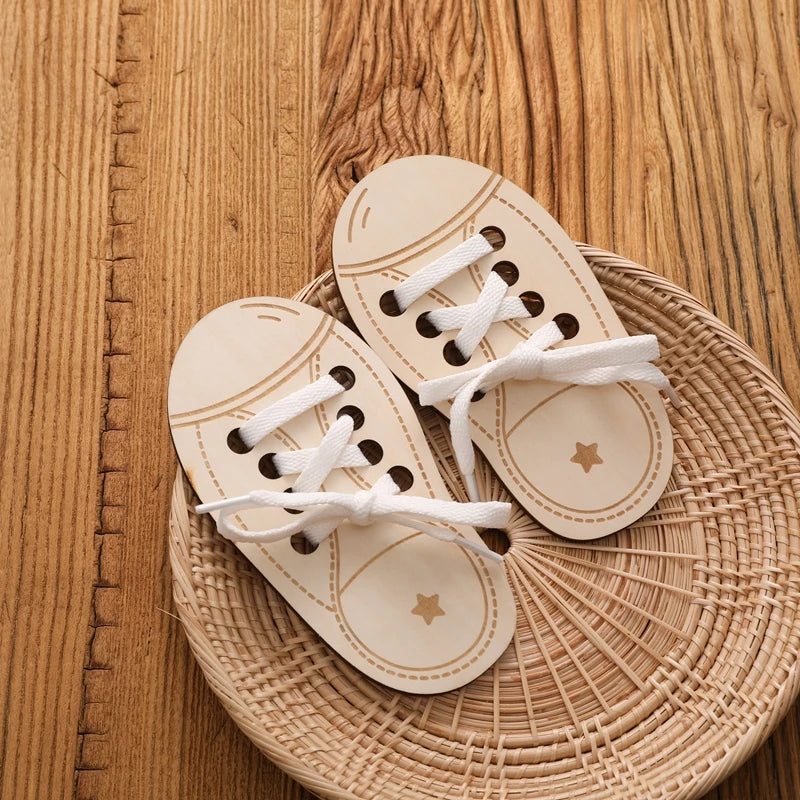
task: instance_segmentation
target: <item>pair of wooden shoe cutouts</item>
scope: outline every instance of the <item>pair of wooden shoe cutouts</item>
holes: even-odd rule
[[[487,549],[476,529],[502,527],[509,504],[483,502],[473,476],[476,446],[521,507],[551,532],[571,539],[594,539],[622,529],[645,514],[660,497],[672,468],[672,436],[660,390],[672,391],[653,361],[659,355],[655,336],[629,337],[581,254],[557,223],[523,190],[488,169],[450,157],[420,156],[396,160],[375,170],[355,186],[339,213],[334,233],[333,258],[337,286],[361,338],[333,318],[308,305],[278,298],[248,298],[213,310],[190,330],[174,359],[169,388],[170,427],[179,458],[205,512],[333,649],[368,676],[397,690],[429,694],[454,689],[476,678],[496,661],[512,639],[517,613],[502,559]],[[472,503],[453,503],[402,383],[450,418],[453,448]]]

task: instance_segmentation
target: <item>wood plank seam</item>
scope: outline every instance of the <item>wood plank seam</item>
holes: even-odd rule
[[[128,235],[134,224],[129,173],[133,168],[121,155],[121,138],[139,133],[139,104],[126,98],[121,86],[135,82],[138,59],[135,54],[135,36],[131,35],[130,19],[142,15],[139,11],[120,8],[118,14],[115,62],[115,74],[111,77],[99,75],[111,87],[114,113],[111,132],[109,174],[108,250],[105,265],[106,288],[104,304],[105,324],[103,360],[103,410],[99,426],[100,449],[95,547],[95,575],[91,591],[89,628],[87,634],[74,786],[74,797],[99,796],[107,786],[102,774],[110,768],[107,755],[110,745],[107,724],[110,718],[103,708],[109,703],[113,666],[104,655],[109,651],[106,638],[117,626],[114,601],[122,586],[115,563],[119,545],[108,538],[123,535],[123,518],[127,486],[124,453],[127,436],[127,411],[129,382],[130,334],[135,321],[129,281],[134,265]]]

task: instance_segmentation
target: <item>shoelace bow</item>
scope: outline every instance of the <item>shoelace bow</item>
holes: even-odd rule
[[[507,524],[510,514],[510,504],[498,502],[463,503],[411,496],[398,495],[399,488],[387,472],[371,488],[350,494],[333,492],[286,493],[256,490],[244,496],[222,500],[198,506],[196,510],[200,513],[221,510],[218,525],[220,532],[232,541],[271,543],[301,532],[314,544],[318,544],[346,521],[358,526],[369,526],[377,522],[391,522],[429,535],[442,541],[451,542],[495,561],[502,561],[502,557],[485,547],[460,536],[452,530],[427,524],[429,520],[452,524],[463,524],[481,527],[500,527]],[[285,525],[263,531],[248,531],[230,524],[226,516],[239,511],[261,507],[288,507],[305,510],[303,515]]]
[[[318,447],[273,455],[272,460],[279,474],[299,474],[290,492],[259,490],[240,496],[197,505],[197,513],[221,512],[217,524],[220,533],[235,542],[272,543],[301,532],[312,544],[319,544],[345,521],[361,526],[368,526],[378,521],[392,522],[424,533],[443,541],[451,542],[495,561],[501,561],[502,557],[485,547],[462,537],[450,529],[426,524],[430,520],[447,524],[464,524],[476,527],[501,527],[508,523],[511,504],[498,502],[461,503],[399,494],[401,490],[388,472],[371,487],[351,494],[318,490],[334,468],[367,466],[371,463],[357,445],[348,444],[354,429],[354,419],[345,413],[333,423]],[[239,437],[250,449],[275,429],[317,405],[345,391],[346,387],[329,374],[262,410],[239,428]],[[249,531],[231,524],[228,517],[237,512],[261,507],[282,508],[305,511],[286,524],[265,531]]]
[[[551,321],[514,347],[508,354],[477,368],[422,382],[418,386],[420,404],[430,405],[449,399],[453,400],[450,425],[454,454],[465,481],[470,499],[478,502],[479,495],[475,473],[475,457],[469,427],[471,401],[476,392],[485,393],[507,380],[542,380],[581,385],[603,385],[628,380],[648,383],[664,391],[676,406],[679,402],[666,377],[652,362],[659,356],[658,340],[654,335],[640,335],[549,350],[565,338],[555,321]],[[474,304],[434,310],[427,313],[427,320],[441,331],[459,329],[454,341],[461,354],[468,359],[493,323],[505,320],[530,318],[530,314],[519,297],[507,296],[508,286],[499,274],[492,270]],[[440,283],[494,250],[490,242],[481,234],[476,234],[399,284],[393,292],[400,312],[404,311],[417,299]]]

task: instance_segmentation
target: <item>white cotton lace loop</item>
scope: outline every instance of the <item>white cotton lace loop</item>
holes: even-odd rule
[[[247,447],[252,447],[279,427],[304,412],[344,392],[346,388],[328,373],[312,383],[292,393],[259,412],[239,428],[240,437]]]
[[[232,541],[255,543],[273,543],[302,532],[317,545],[346,520],[358,526],[368,526],[380,521],[390,522],[422,532],[440,540],[450,542],[494,561],[502,561],[502,557],[484,546],[460,536],[451,529],[428,525],[429,521],[458,525],[465,524],[480,527],[500,527],[508,524],[511,508],[509,503],[495,502],[463,503],[403,495],[388,472],[369,489],[353,493],[317,492],[290,493],[258,490],[242,496],[196,506],[197,513],[221,512],[217,522],[219,532]],[[232,525],[228,520],[229,514],[260,507],[297,509],[305,511],[285,525],[262,531],[251,531]]]
[[[478,303],[437,309],[427,312],[427,319],[440,332],[460,329],[464,327],[470,319],[480,312]],[[525,319],[531,317],[519,296],[505,296],[493,317],[493,322],[517,319]]]
[[[348,443],[354,429],[354,420],[348,415],[343,415],[332,424],[298,476],[293,485],[293,492],[313,492],[318,490],[331,471],[341,465],[348,447]],[[357,451],[361,457],[357,466],[368,466],[369,462],[356,445],[349,445]],[[276,465],[280,469],[281,459],[276,459]]]
[[[333,422],[317,447],[272,455],[273,463],[279,475],[298,474],[293,487],[285,492],[257,490],[246,495],[198,505],[197,513],[220,512],[217,524],[219,532],[233,541],[271,543],[301,532],[312,543],[318,544],[331,534],[346,519],[359,526],[367,526],[378,520],[391,522],[420,531],[441,540],[451,542],[493,560],[502,561],[501,557],[484,546],[464,538],[447,528],[428,525],[426,521],[489,527],[505,526],[510,516],[510,504],[497,502],[468,504],[409,496],[396,496],[400,489],[388,473],[379,479],[372,488],[349,494],[318,491],[333,469],[344,467],[365,467],[371,463],[358,446],[348,444],[356,423],[350,415],[344,414]],[[239,428],[240,439],[250,448],[279,427],[324,402],[346,391],[345,386],[328,374],[262,410]],[[228,519],[230,514],[259,507],[285,508],[304,511],[291,522],[268,531],[252,532],[232,525]]]
[[[466,481],[470,500],[479,500],[474,474],[475,458],[469,428],[469,416],[472,397],[477,392],[487,392],[506,380],[544,380],[562,383],[595,386],[629,380],[648,383],[666,392],[677,406],[678,400],[666,377],[651,361],[659,356],[659,347],[655,335],[642,335],[548,350],[564,338],[555,322],[550,322],[515,347],[505,356],[480,367],[420,383],[419,396],[421,405],[430,405],[449,399],[453,400],[451,411],[451,433],[455,457]]]
[[[499,310],[508,290],[508,286],[498,273],[493,271],[488,276],[474,306],[474,312],[468,319],[456,336],[454,341],[462,355],[470,357],[495,320]],[[522,311],[525,317],[529,316],[523,305]]]
[[[402,282],[394,291],[394,295],[400,310],[405,311],[413,302],[433,288],[475,261],[493,251],[493,247],[483,235],[479,233],[466,240]]]
[[[308,465],[311,459],[317,452],[318,448],[310,448],[274,454],[273,459],[278,471],[282,475],[300,474]],[[363,467],[370,464],[358,446],[353,444],[347,444],[342,451],[333,468],[348,468]]]

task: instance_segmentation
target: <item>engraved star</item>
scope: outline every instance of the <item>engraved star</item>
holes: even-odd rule
[[[581,465],[585,473],[588,473],[594,465],[603,464],[603,459],[597,454],[598,443],[594,443],[586,445],[576,441],[576,451],[570,461]]]
[[[426,596],[417,592],[417,605],[410,613],[423,617],[427,625],[430,625],[435,617],[446,615],[439,605],[439,595],[435,594]]]

